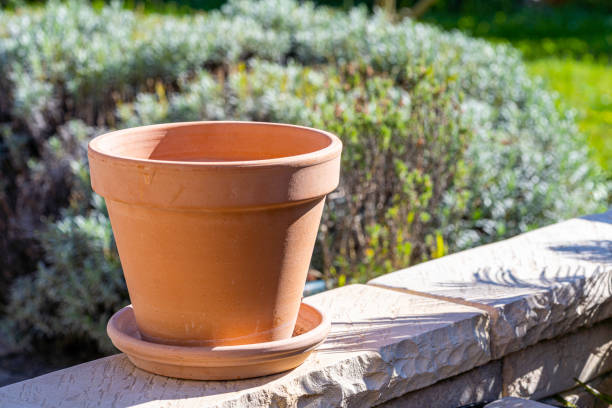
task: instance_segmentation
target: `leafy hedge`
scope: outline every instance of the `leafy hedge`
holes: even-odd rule
[[[555,99],[537,81],[528,77],[518,52],[507,46],[496,45],[407,20],[392,24],[382,13],[369,14],[364,8],[346,13],[288,0],[244,1],[230,1],[221,11],[184,17],[141,15],[111,5],[98,12],[80,2],[50,3],[40,10],[26,9],[0,15],[0,92],[0,119],[3,123],[0,156],[3,175],[0,191],[0,221],[9,233],[0,238],[0,250],[13,254],[0,264],[5,282],[13,281],[1,326],[18,349],[46,340],[95,342],[100,350],[109,350],[103,324],[113,311],[128,301],[103,201],[89,192],[85,147],[86,140],[102,130],[164,121],[234,119],[286,122],[322,127],[338,134],[345,144],[340,188],[329,196],[312,263],[332,282],[363,281],[377,275],[453,251],[503,238],[561,219],[600,209],[607,191],[596,166],[588,161],[582,136],[576,131],[571,114],[557,111]]]

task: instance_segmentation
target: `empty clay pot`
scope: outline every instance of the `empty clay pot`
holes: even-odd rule
[[[290,125],[242,122],[189,122],[139,127],[104,134],[90,141],[88,154],[93,189],[105,198],[131,300],[138,329],[145,340],[169,345],[196,346],[238,345],[272,341],[289,338],[294,328],[326,194],[336,188],[339,178],[341,143],[337,137],[324,131]]]

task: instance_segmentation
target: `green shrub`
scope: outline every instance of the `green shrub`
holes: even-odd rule
[[[20,346],[44,339],[95,340],[101,350],[108,350],[102,322],[127,299],[109,224],[99,197],[90,197],[84,144],[95,131],[91,126],[124,127],[165,121],[235,119],[286,122],[315,126],[337,133],[344,140],[342,184],[328,199],[313,261],[332,282],[362,281],[385,272],[471,246],[507,237],[554,221],[601,208],[608,187],[601,182],[597,167],[589,161],[572,116],[558,113],[554,98],[528,76],[520,55],[513,49],[406,20],[392,24],[381,12],[370,15],[364,7],[345,13],[289,0],[235,1],[215,12],[184,17],[145,16],[110,6],[97,12],[81,3],[51,3],[41,10],[0,14],[0,67],[9,74],[0,83],[0,90],[10,96],[10,103],[0,104],[0,118],[6,118],[0,152],[3,170],[11,176],[2,182],[0,221],[5,222],[19,195],[45,204],[47,211],[32,205],[27,214],[48,216],[42,235],[30,234],[45,254],[30,276],[18,279],[12,289],[3,326],[16,339],[27,334]],[[45,195],[30,190],[39,176],[49,180]],[[56,186],[66,186],[61,198],[52,196]],[[32,222],[31,232],[42,224]]]
[[[218,102],[220,97],[219,88],[206,73],[183,90],[167,99],[158,95],[139,95],[134,103],[120,108],[120,117],[131,126],[166,121],[177,121],[201,118],[223,118],[294,123],[328,129],[343,139],[343,174],[340,186],[328,199],[315,257],[315,266],[325,271],[328,277],[336,275],[363,281],[380,274],[432,256],[431,245],[440,226],[439,219],[430,216],[444,207],[444,211],[453,212],[456,202],[443,207],[442,202],[448,191],[454,189],[457,176],[462,180],[463,155],[469,136],[468,127],[462,123],[460,99],[454,80],[437,81],[431,73],[424,72],[412,78],[410,88],[398,86],[389,78],[368,74],[368,66],[349,66],[341,69],[331,68],[317,70],[297,65],[283,66],[254,60],[248,69],[242,64],[227,78],[226,91],[231,97],[223,104]]]
[[[107,216],[101,211],[90,211],[87,216],[66,216],[60,221],[50,224],[40,238],[47,257],[40,263],[33,277],[29,276],[20,277],[13,284],[7,314],[11,319],[3,321],[2,329],[15,348],[26,349],[42,339],[53,339],[57,341],[94,341],[101,351],[110,353],[114,350],[106,334],[106,323],[113,313],[126,304],[127,293]]]
[[[103,199],[91,191],[86,155],[86,143],[92,135],[98,132],[77,121],[73,121],[60,128],[58,135],[50,138],[46,144],[44,160],[32,164],[32,171],[39,173],[51,163],[61,163],[65,178],[69,176],[71,189],[60,219],[56,221],[48,220],[43,232],[37,235],[45,255],[38,263],[35,274],[18,277],[13,283],[5,313],[11,318],[0,321],[0,329],[7,344],[15,349],[27,349],[43,341],[53,340],[60,346],[70,342],[94,343],[94,347],[104,352],[111,352],[113,349],[105,333],[106,323],[114,311],[125,305],[128,297]]]
[[[79,121],[71,121],[58,128],[57,134],[45,140],[41,140],[33,137],[25,131],[13,131],[8,124],[0,124],[0,160],[2,175],[0,179],[0,226],[2,230],[0,237],[0,272],[0,299],[4,300],[5,291],[14,277],[30,272],[36,265],[43,255],[39,237],[39,230],[44,217],[54,217],[63,208],[69,205],[71,196],[79,203],[77,191],[83,191],[82,183],[77,180],[72,169],[79,167],[87,175],[86,152],[86,142],[97,132],[92,128]],[[89,192],[91,187],[85,186]]]

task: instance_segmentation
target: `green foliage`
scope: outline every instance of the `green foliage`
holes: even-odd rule
[[[313,263],[340,286],[464,248],[503,238],[564,218],[601,209],[608,186],[602,182],[597,166],[590,162],[572,116],[557,109],[557,101],[529,76],[519,53],[508,45],[496,45],[407,20],[393,23],[382,13],[369,14],[365,7],[347,13],[289,0],[233,1],[215,12],[181,17],[138,14],[113,5],[97,11],[81,3],[50,3],[42,9],[0,14],[0,64],[8,76],[0,81],[0,90],[11,96],[8,103],[0,106],[0,121],[6,119],[0,151],[3,168],[12,176],[2,187],[0,220],[9,219],[3,208],[15,208],[15,196],[33,197],[49,206],[46,212],[33,205],[27,214],[49,216],[43,235],[32,234],[45,256],[31,277],[17,279],[7,309],[14,335],[29,333],[22,345],[37,339],[59,338],[93,339],[106,351],[102,322],[127,299],[106,215],[98,197],[90,197],[84,143],[95,131],[91,126],[124,127],[167,121],[232,119],[287,122],[325,128],[341,136],[344,144],[341,187],[328,197]],[[29,189],[44,174],[50,191],[65,185],[63,198],[34,193]],[[48,177],[48,170],[57,168],[60,176]]]
[[[101,351],[110,353],[114,350],[106,334],[106,323],[114,312],[125,305],[127,293],[107,216],[102,211],[93,210],[86,215],[66,216],[59,221],[50,224],[40,238],[47,258],[40,263],[33,277],[29,276],[20,277],[13,283],[9,306],[6,311],[10,319],[3,320],[0,327],[16,348],[26,349],[43,338],[87,342],[93,340]]]
[[[593,150],[593,156],[608,173],[612,178],[612,66],[585,60],[580,61],[555,58],[546,58],[530,62],[529,67],[530,72],[547,79],[547,83],[562,96],[564,104],[563,109],[567,109],[568,106],[577,110],[578,127],[587,137],[589,143]]]
[[[32,160],[28,165],[33,175],[32,181],[42,181],[52,188],[58,185],[52,180],[60,174],[70,185],[69,195],[58,221],[47,220],[42,233],[35,233],[44,252],[44,259],[39,260],[35,272],[31,275],[18,277],[13,283],[5,312],[11,318],[0,321],[0,330],[6,343],[16,349],[27,349],[45,339],[55,339],[61,346],[71,342],[94,343],[94,347],[105,352],[114,351],[105,332],[106,323],[111,314],[126,303],[127,293],[121,271],[120,265],[103,199],[92,193],[86,159],[86,143],[95,131],[78,121],[72,121],[60,128],[57,135],[47,140],[41,160]],[[43,185],[21,187],[33,190],[32,195],[42,195]]]
[[[97,131],[79,121],[71,121],[57,128],[55,135],[46,139],[38,139],[24,130],[13,130],[9,123],[0,124],[0,165],[2,177],[0,177],[0,227],[3,232],[0,236],[0,251],[3,255],[0,259],[0,289],[4,292],[13,278],[32,270],[43,256],[38,233],[43,218],[56,216],[61,209],[71,203],[71,196],[75,203],[81,203],[78,192],[91,189],[82,180],[84,176],[88,177],[86,159],[86,143]],[[3,301],[6,293],[0,293]],[[71,171],[80,168],[79,172]]]
[[[549,56],[580,58],[587,56],[609,60],[612,55],[612,22],[610,18],[611,5],[603,2],[599,5],[589,5],[582,1],[553,7],[542,4],[525,5],[520,2],[513,2],[507,7],[494,6],[486,7],[480,0],[471,6],[467,1],[461,9],[445,6],[443,2],[431,12],[423,16],[425,20],[442,26],[447,29],[459,29],[476,36],[497,40],[509,41],[523,52],[528,59],[539,58]]]
[[[435,230],[440,227],[439,220],[428,215],[440,210],[444,198],[454,185],[469,138],[468,125],[462,123],[460,97],[456,82],[452,77],[444,81],[436,80],[432,72],[425,69],[417,70],[404,86],[398,86],[392,79],[377,75],[367,66],[349,66],[316,70],[294,64],[286,66],[253,60],[248,66],[240,65],[229,73],[225,90],[230,97],[222,104],[220,88],[206,72],[166,100],[165,93],[138,95],[134,103],[120,107],[119,115],[129,126],[168,121],[179,121],[205,117],[294,123],[328,129],[343,139],[343,175],[340,187],[328,199],[315,260],[327,276],[348,275],[354,280],[362,281],[414,262],[430,258],[434,250],[427,243],[435,239]],[[446,211],[453,212],[455,205],[449,205]]]
[[[560,94],[564,102],[561,109],[566,110],[570,107],[577,110],[579,127],[586,135],[594,157],[607,172],[608,179],[612,178],[612,115],[610,90],[612,86],[612,3],[595,1],[589,2],[572,2],[563,6],[552,7],[541,4],[528,6],[515,2],[506,6],[480,7],[483,2],[462,1],[462,8],[456,9],[447,2],[439,3],[435,10],[426,15],[425,19],[449,29],[457,28],[472,35],[483,37],[496,42],[509,42],[520,50],[527,59],[527,64],[531,73],[545,78],[549,86]]]

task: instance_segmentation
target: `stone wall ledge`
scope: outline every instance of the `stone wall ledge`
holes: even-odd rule
[[[611,405],[602,400],[597,398],[582,386],[577,386],[559,394],[558,396],[565,400],[565,401],[578,407],[601,408],[609,408]],[[592,380],[587,384],[597,390],[602,390],[608,394],[612,394],[612,372],[609,372]],[[542,402],[554,406],[565,406],[556,398],[547,398],[540,402]]]
[[[145,407],[332,406],[368,407],[377,405],[414,407],[423,406],[455,407],[465,403],[494,400],[502,396],[542,397],[570,388],[573,375],[587,382],[612,366],[609,340],[612,325],[612,293],[612,211],[605,213],[567,221],[527,233],[508,240],[455,254],[374,279],[367,285],[350,285],[309,297],[303,301],[323,309],[332,319],[332,329],[328,338],[299,368],[277,375],[241,381],[210,382],[177,380],[154,375],[135,368],[122,353],[0,388],[0,407],[131,406]],[[539,372],[569,374],[569,379],[552,375],[547,382],[534,377]],[[558,358],[570,359],[562,372],[555,363]]]
[[[612,372],[612,318],[590,327],[584,327],[575,332],[556,338],[544,341],[478,367],[467,372],[438,382],[433,385],[407,394],[382,404],[385,408],[454,408],[478,402],[494,401],[503,396],[519,398],[538,399],[558,394],[565,395],[570,402],[579,401],[578,407],[596,407],[595,403],[582,404],[583,400],[592,402],[582,388],[575,388],[574,377],[583,382],[589,382],[597,389],[612,395],[612,382],[607,374]],[[546,403],[550,405],[555,405],[550,398]]]
[[[479,247],[427,262],[373,279],[369,284],[472,306],[487,312],[491,318],[491,351],[495,359],[547,339],[563,335],[583,326],[588,326],[612,316],[612,210],[604,213],[566,221],[526,233],[507,240]]]

